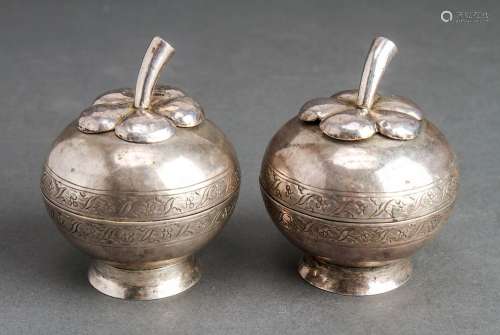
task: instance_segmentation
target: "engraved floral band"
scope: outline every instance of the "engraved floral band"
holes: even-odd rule
[[[214,211],[203,212],[194,215],[196,221],[191,217],[157,221],[153,223],[141,222],[119,224],[105,220],[87,218],[82,216],[76,216],[46,201],[46,205],[49,215],[53,218],[61,232],[69,235],[73,238],[80,240],[92,245],[97,245],[119,247],[131,246],[136,247],[151,247],[159,245],[167,245],[191,239],[201,234],[205,234],[220,228],[222,223],[230,216],[236,203],[237,195],[233,195],[226,201],[214,207]]]
[[[292,208],[295,208],[311,216],[321,217],[334,220],[368,222],[391,222],[397,219],[407,219],[419,217],[433,212],[450,204],[454,201],[454,195],[458,186],[458,174],[451,174],[448,178],[442,179],[425,187],[407,192],[364,194],[315,189],[297,182],[269,166],[263,173],[267,175],[261,179],[265,191],[280,203]]]
[[[225,172],[211,180],[190,188],[151,193],[112,193],[81,188],[74,185],[56,176],[50,169],[46,168],[43,173],[41,181],[42,194],[51,202],[62,208],[79,214],[97,218],[105,217],[110,220],[125,220],[138,221],[159,220],[176,218],[202,211],[222,202],[238,189],[239,176],[237,172],[233,173]]]

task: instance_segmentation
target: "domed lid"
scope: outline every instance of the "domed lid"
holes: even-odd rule
[[[210,208],[224,201],[239,189],[239,168],[234,150],[222,132],[212,122],[205,120],[201,106],[178,89],[168,86],[155,86],[158,74],[173,52],[173,48],[159,38],[154,38],[144,58],[135,92],[129,89],[121,89],[108,92],[96,98],[92,106],[82,112],[81,116],[64,130],[55,141],[49,154],[42,177],[41,186],[43,195],[55,205],[84,216],[122,221],[145,221],[169,219],[194,214]]]
[[[458,172],[454,155],[442,133],[428,121],[422,118],[419,108],[407,99],[398,97],[381,97],[376,94],[376,86],[386,66],[396,49],[394,43],[384,38],[376,38],[368,55],[359,91],[343,91],[330,98],[320,98],[309,101],[301,109],[298,116],[287,123],[276,133],[268,147],[262,165],[261,184],[265,192],[275,200],[286,206],[308,214],[333,220],[355,222],[388,222],[422,216],[448,205],[453,201],[457,183]]]

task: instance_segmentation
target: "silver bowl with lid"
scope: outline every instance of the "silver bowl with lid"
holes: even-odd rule
[[[384,96],[377,94],[377,86],[388,64],[398,49],[393,42],[383,37],[379,37],[374,40],[366,61],[359,89],[339,92],[330,97],[312,99],[304,104],[298,115],[290,120],[274,135],[263,158],[260,182],[265,205],[272,219],[281,232],[295,245],[305,252],[297,270],[304,280],[321,289],[347,295],[368,295],[386,292],[398,287],[409,279],[412,269],[409,257],[435,235],[447,221],[454,203],[458,186],[459,174],[455,155],[440,130],[423,117],[419,107],[409,99],[396,96]]]
[[[48,212],[63,235],[74,245],[94,259],[89,271],[89,281],[98,290],[112,297],[149,300],[174,295],[192,287],[200,279],[200,271],[194,254],[216,236],[231,215],[237,199],[239,187],[239,167],[234,149],[220,130],[206,118],[200,105],[178,88],[156,84],[159,73],[174,53],[174,48],[157,36],[152,41],[143,60],[135,90],[121,89],[110,91],[96,98],[92,105],[81,113],[80,117],[66,127],[55,141],[44,166],[41,181],[41,189]]]

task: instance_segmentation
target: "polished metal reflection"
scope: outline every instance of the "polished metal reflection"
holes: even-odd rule
[[[301,109],[298,117],[292,118],[274,135],[263,158],[260,182],[265,205],[274,223],[285,236],[305,253],[297,271],[308,282],[321,289],[347,295],[367,295],[383,293],[399,287],[409,279],[412,269],[409,257],[437,234],[448,219],[456,198],[459,176],[456,157],[444,136],[431,122],[423,118],[419,108],[407,98],[378,96],[375,89],[386,65],[396,49],[394,43],[378,37],[373,44],[367,60],[358,99],[358,91],[352,90],[339,92],[330,98],[316,98],[306,103]]]
[[[130,89],[120,89],[107,92],[95,100],[90,112],[84,111],[80,117],[65,128],[53,144],[42,173],[41,188],[47,210],[60,231],[71,243],[94,259],[89,271],[89,281],[99,291],[117,298],[148,300],[165,297],[179,293],[193,286],[201,276],[194,254],[216,236],[228,220],[235,206],[240,183],[238,162],[234,150],[222,132],[211,122],[205,119],[201,106],[179,89],[163,85],[154,86],[155,79],[171,53],[170,48],[156,37],[150,45],[159,45],[160,49],[148,49],[139,78],[137,93]]]
[[[116,298],[140,300],[149,300],[153,297],[162,297],[174,295],[182,292],[194,286],[201,279],[201,274],[196,260],[192,255],[178,260],[174,260],[169,264],[162,267],[137,271],[118,268],[102,261],[94,261],[91,265],[89,271],[88,278],[91,284],[102,292],[108,295]]]
[[[357,106],[362,109],[371,109],[373,105],[378,85],[388,65],[398,50],[395,44],[387,38],[381,37],[376,37],[373,42],[367,57],[362,75],[356,103]]]
[[[193,99],[186,96],[181,90],[168,86],[155,86],[161,71],[174,54],[174,49],[167,42],[155,36],[146,52],[138,76],[135,93],[130,89],[121,89],[110,91],[98,97],[91,106],[83,111],[78,121],[78,130],[87,133],[100,133],[115,130],[116,135],[123,140],[136,143],[158,143],[168,139],[174,135],[176,127],[194,127],[200,124],[204,119],[204,114],[200,105]]]
[[[372,295],[384,293],[392,290],[402,285],[408,281],[412,272],[412,267],[409,259],[404,259],[385,265],[365,268],[340,266],[319,261],[312,256],[306,255],[300,262],[298,270],[302,278],[313,285],[324,290],[346,295]]]
[[[147,50],[142,63],[138,76],[135,92],[134,107],[138,109],[148,109],[151,104],[152,93],[158,79],[160,73],[164,67],[175,53],[175,49],[162,39],[158,37],[155,37]]]
[[[376,93],[379,83],[389,63],[397,51],[396,45],[385,37],[376,37],[373,42],[367,57],[361,79],[359,90],[342,91],[329,98],[315,98],[305,103],[299,113],[299,119],[308,122],[313,122],[320,120],[320,128],[327,135],[333,138],[346,141],[355,141],[367,139],[378,132],[387,137],[400,140],[409,140],[417,137],[421,123],[421,112],[418,106],[406,98],[396,96],[382,97]]]

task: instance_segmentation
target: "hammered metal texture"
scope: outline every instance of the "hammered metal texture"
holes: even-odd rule
[[[397,51],[395,44],[391,41],[383,37],[377,37],[373,42],[366,60],[360,84],[359,90],[350,90],[337,93],[330,98],[316,98],[308,101],[300,108],[299,117],[302,121],[309,122],[321,121],[320,127],[325,134],[335,139],[347,141],[356,141],[368,139],[377,132],[392,139],[403,140],[410,140],[415,138],[420,130],[422,115],[419,107],[409,99],[396,96],[384,97],[377,94],[377,87],[389,63]]]
[[[410,277],[412,270],[410,256],[436,235],[448,220],[458,192],[459,174],[455,155],[441,132],[431,123],[423,118],[419,108],[407,98],[378,96],[375,89],[396,47],[385,39],[376,39],[367,60],[359,90],[342,91],[329,98],[316,98],[309,101],[300,109],[299,116],[290,120],[275,134],[268,146],[262,162],[260,181],[263,199],[271,219],[282,233],[305,254],[298,268],[300,276],[309,283],[323,290],[349,295],[368,295],[384,293],[403,285]]]
[[[165,220],[193,214],[210,208],[225,200],[238,190],[239,182],[239,176],[237,171],[227,171],[204,182],[190,187],[154,192],[130,192],[118,193],[107,191],[95,190],[75,185],[57,176],[48,166],[42,175],[41,184],[42,194],[52,203],[63,209],[92,218],[105,218],[109,220],[135,221]]]
[[[126,141],[137,143],[156,143],[164,141],[175,135],[175,126],[188,128],[198,126],[204,119],[204,112],[199,104],[180,90],[166,85],[156,85],[161,72],[173,55],[175,51],[173,47],[159,37],[154,37],[147,50],[142,63],[137,80],[135,92],[130,89],[125,88],[109,91],[96,98],[92,106],[82,112],[78,121],[78,129],[84,133],[97,134],[114,130],[117,136]]]
[[[233,148],[224,135],[212,122],[205,120],[201,106],[181,90],[170,86],[156,85],[159,73],[173,54],[173,48],[160,38],[154,38],[144,56],[135,91],[125,88],[109,91],[96,98],[93,105],[64,129],[54,142],[42,171],[41,190],[47,211],[59,230],[71,243],[94,259],[88,273],[90,283],[100,292],[118,298],[144,300],[157,299],[177,294],[192,287],[200,279],[200,271],[194,254],[215,237],[228,220],[235,207],[240,183],[239,165]]]

